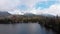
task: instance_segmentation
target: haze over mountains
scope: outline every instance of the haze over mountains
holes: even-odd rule
[[[0,12],[0,16],[4,16],[15,15],[21,15],[23,14],[11,14],[7,12]],[[48,14],[39,14],[38,16],[45,16],[50,17],[54,17],[54,15]],[[24,13],[23,15],[28,16],[37,16],[36,14],[30,13]]]
[[[0,12],[0,16],[7,16],[12,15],[10,13],[6,12]]]

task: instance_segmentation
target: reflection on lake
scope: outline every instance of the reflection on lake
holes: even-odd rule
[[[0,24],[0,34],[55,34],[51,29],[47,30],[49,29],[44,29],[46,28],[39,25],[41,24],[33,23],[24,23],[20,24]]]

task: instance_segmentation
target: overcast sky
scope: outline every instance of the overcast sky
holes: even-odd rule
[[[7,11],[12,14],[20,14],[27,13],[40,14],[46,14],[59,15],[60,17],[60,0],[0,0],[0,11]]]

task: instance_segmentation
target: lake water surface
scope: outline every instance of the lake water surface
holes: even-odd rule
[[[40,24],[36,23],[23,23],[21,24],[0,24],[0,34],[55,34],[55,32],[50,29],[46,29],[45,27],[40,26]]]

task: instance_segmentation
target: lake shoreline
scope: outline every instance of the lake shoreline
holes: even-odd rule
[[[9,17],[4,18],[0,18],[0,24],[10,24],[23,23],[35,23],[42,24],[40,25],[47,27],[45,28],[50,28],[56,31],[57,32],[59,32],[60,30],[60,17],[59,16],[51,17],[38,16],[13,16],[11,17],[7,18]]]

